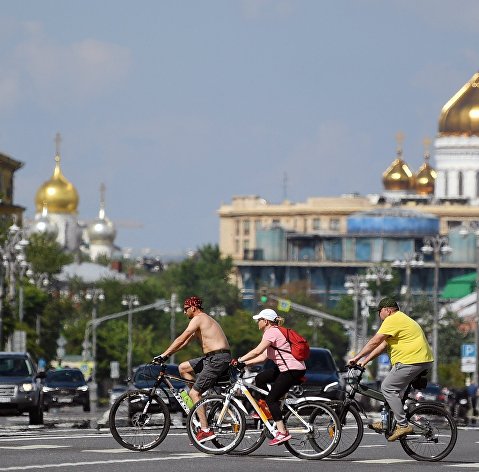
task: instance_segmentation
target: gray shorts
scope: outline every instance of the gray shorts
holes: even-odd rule
[[[221,377],[229,367],[231,360],[231,353],[217,353],[212,355],[199,357],[188,361],[194,371],[197,375],[193,388],[200,393],[203,393],[214,385],[219,377]]]

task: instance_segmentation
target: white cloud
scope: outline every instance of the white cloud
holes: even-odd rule
[[[22,25],[22,40],[15,45],[6,61],[10,68],[7,72],[7,76],[16,76],[19,94],[45,107],[51,108],[66,103],[84,103],[98,98],[116,88],[127,77],[132,61],[129,49],[113,44],[89,38],[67,44],[62,44],[48,37],[39,23],[30,22]]]

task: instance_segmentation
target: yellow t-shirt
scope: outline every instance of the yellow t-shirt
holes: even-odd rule
[[[403,312],[397,311],[385,319],[377,332],[381,334],[390,335],[387,339],[389,356],[393,365],[399,362],[405,364],[413,364],[431,362],[434,360],[432,351],[427,341],[423,331],[419,324]]]

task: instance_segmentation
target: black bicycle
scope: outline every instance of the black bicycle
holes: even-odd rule
[[[147,365],[145,375],[148,375],[148,367],[150,371],[150,377],[156,380],[150,389],[139,389],[128,391],[118,397],[110,409],[109,418],[109,427],[112,435],[119,444],[128,449],[135,451],[146,451],[155,448],[164,440],[168,433],[171,425],[170,412],[166,403],[163,398],[167,397],[169,401],[177,401],[186,415],[190,412],[190,409],[177,389],[172,385],[171,380],[180,381],[191,387],[194,381],[189,380],[170,374],[166,372],[166,364],[154,362]],[[216,385],[219,390],[231,384],[230,374],[229,370],[218,380]],[[221,450],[221,444],[214,440],[212,442]]]
[[[457,425],[453,418],[443,405],[437,402],[427,401],[418,401],[408,395],[413,388],[423,388],[427,382],[426,373],[422,373],[409,384],[403,397],[407,420],[413,427],[413,432],[399,439],[401,446],[408,455],[416,460],[423,461],[438,461],[444,459],[454,448],[457,438]],[[347,379],[348,389],[344,401],[331,401],[331,405],[336,412],[341,425],[341,440],[330,458],[343,458],[355,451],[363,438],[364,428],[361,413],[367,416],[362,408],[355,398],[358,393],[377,400],[384,404],[387,418],[383,433],[387,439],[395,429],[396,423],[394,416],[381,392],[361,383],[362,378],[365,368],[358,365],[348,365],[347,370]]]

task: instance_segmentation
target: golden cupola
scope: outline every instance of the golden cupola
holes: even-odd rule
[[[415,189],[417,194],[422,195],[430,195],[434,194],[435,182],[437,175],[436,171],[429,165],[430,155],[429,146],[431,142],[427,137],[424,141],[424,145],[425,149],[424,154],[424,162],[417,172],[415,179]]]
[[[383,184],[386,191],[408,191],[414,187],[414,177],[408,165],[402,158],[403,153],[402,148],[403,135],[398,132],[397,139],[398,143],[397,152],[397,157],[389,167],[383,174]]]
[[[52,177],[47,181],[43,183],[36,193],[35,201],[37,213],[41,213],[43,208],[46,206],[49,213],[60,213],[75,214],[78,208],[79,198],[77,191],[73,184],[66,179],[63,174],[60,167],[60,156],[59,147],[60,137],[58,133],[56,137],[57,148],[55,158],[56,165]]]
[[[438,131],[440,136],[454,135],[459,136],[464,136],[479,135],[479,71],[444,105],[440,114]]]

